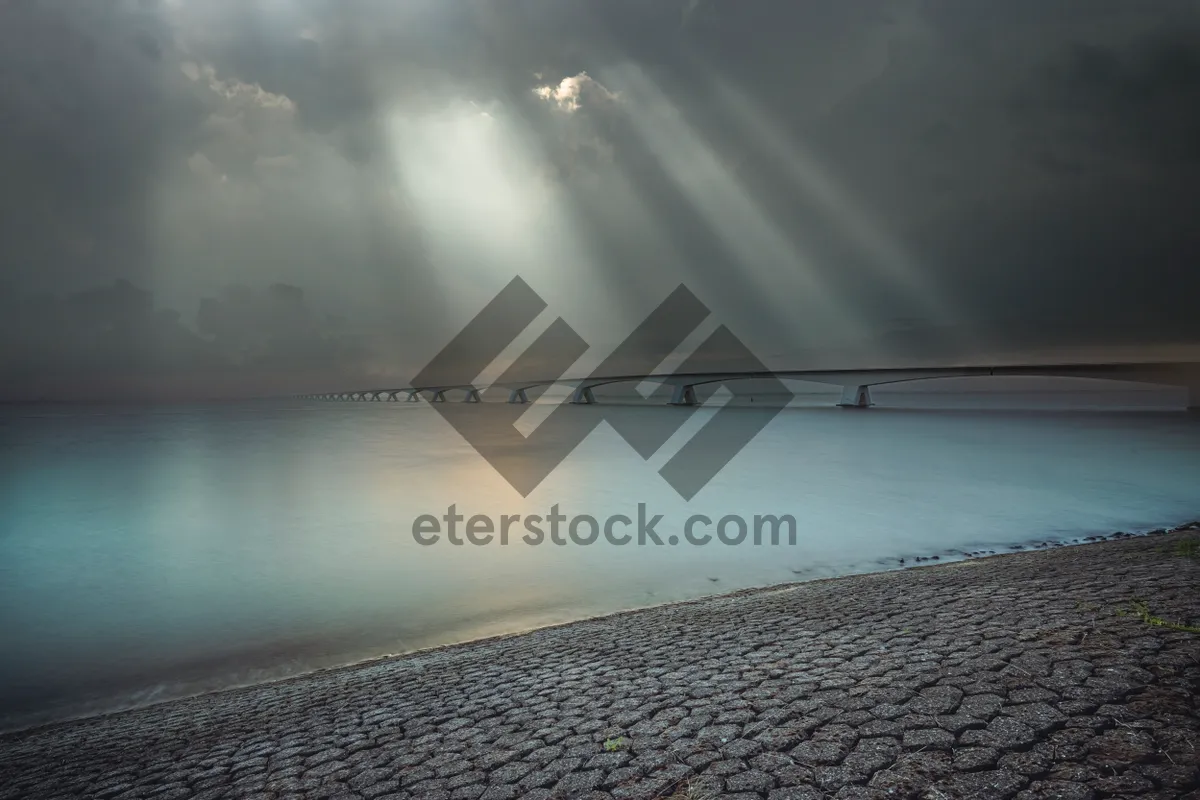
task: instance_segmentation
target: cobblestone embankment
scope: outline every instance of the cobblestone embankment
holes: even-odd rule
[[[479,642],[0,737],[0,797],[189,800],[292,798],[503,800],[507,798],[770,798],[774,800],[829,798],[1200,798],[1200,635],[1170,625],[1200,625],[1200,567],[1192,531],[815,582],[621,614],[508,638]]]

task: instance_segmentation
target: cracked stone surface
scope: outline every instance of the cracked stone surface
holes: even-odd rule
[[[1200,538],[1196,531],[1180,532],[779,587],[607,617],[5,735],[0,738],[0,799],[191,800],[305,798],[356,800],[442,800],[724,798],[799,800],[866,798],[1146,798],[1200,798],[1200,635],[1149,623],[1129,609],[1136,597],[1158,618],[1189,625],[1200,625],[1200,561],[1176,551],[1178,542]]]

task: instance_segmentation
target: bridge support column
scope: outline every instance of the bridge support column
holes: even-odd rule
[[[841,399],[837,406],[845,408],[867,408],[873,405],[869,385],[860,385],[856,386],[844,386]]]
[[[371,401],[381,401],[381,392],[373,392],[370,397]]]
[[[446,399],[444,390],[435,390],[430,402],[445,402]]]
[[[420,398],[420,390],[409,390],[407,394],[406,402],[419,402]]]
[[[570,401],[573,404],[592,404],[596,403],[591,386],[578,386],[575,390]]]
[[[523,389],[516,389],[511,391],[507,402],[511,404],[525,404],[529,402],[527,397],[526,390],[522,388]]]
[[[467,403],[477,403],[481,402],[480,394],[478,389],[471,388],[467,390],[462,402]]]
[[[668,404],[675,406],[692,406],[696,405],[696,399],[694,386],[690,385],[676,385],[673,389],[672,397]]]

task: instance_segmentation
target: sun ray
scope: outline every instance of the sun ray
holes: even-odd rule
[[[712,77],[714,93],[730,118],[749,136],[762,153],[786,175],[797,188],[828,211],[831,219],[867,259],[866,263],[878,273],[908,293],[934,323],[951,324],[957,320],[951,305],[942,295],[941,291],[925,278],[904,247],[861,207],[839,181],[823,168],[816,157],[800,141],[786,138],[749,97],[722,78]]]
[[[863,328],[855,312],[824,283],[812,267],[812,262],[770,219],[733,172],[688,124],[681,111],[640,69],[629,65],[604,71],[601,82],[625,98],[630,106],[628,116],[631,126],[683,194],[732,253],[742,269],[742,277],[751,283],[763,308],[778,323],[794,332],[800,323],[810,331],[818,326],[831,336],[852,340],[862,334]]]

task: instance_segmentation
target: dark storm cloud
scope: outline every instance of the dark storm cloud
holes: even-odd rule
[[[112,4],[10,2],[0,6],[0,135],[0,260],[7,276],[48,286],[60,280],[100,280],[115,274],[137,274],[145,257],[144,204],[164,150],[185,148],[201,115],[192,97],[179,94],[162,68],[161,26],[154,17],[118,12]]]
[[[836,342],[857,357],[954,357],[955,349],[1200,340],[1188,297],[1200,294],[1191,201],[1200,167],[1200,12],[1188,2],[969,2],[823,3],[788,0],[516,0],[512,3],[366,0],[118,0],[95,2],[9,0],[0,7],[0,260],[12,292],[53,289],[68,293],[123,277],[154,292],[156,305],[179,308],[178,323],[211,345],[217,337],[198,324],[199,302],[233,283],[301,285],[316,314],[337,313],[376,342],[374,369],[404,379],[511,273],[481,277],[490,251],[445,250],[412,183],[422,170],[395,121],[458,111],[468,100],[514,130],[527,153],[507,167],[524,192],[545,183],[548,208],[573,220],[576,252],[595,266],[616,304],[640,308],[683,279],[748,339],[788,361],[821,356],[822,312],[854,321]],[[791,170],[767,143],[773,135],[801,154]],[[767,300],[796,306],[793,315],[767,310]],[[753,223],[743,231],[723,229],[733,218]],[[328,368],[324,349],[311,368]]]
[[[892,30],[875,71],[816,117],[781,84],[743,79],[742,87],[768,105],[797,141],[807,142],[914,254],[924,274],[954,297],[970,318],[1001,339],[1026,345],[1072,333],[1077,340],[1195,338],[1199,333],[1186,300],[1200,288],[1195,265],[1199,252],[1187,200],[1200,166],[1197,150],[1200,30],[1194,4],[1166,3],[1147,8],[1117,3],[1014,3],[1006,4],[928,3],[915,14],[891,13],[883,25]],[[764,180],[757,187],[791,208],[804,208],[805,198],[786,199],[787,187],[771,186],[772,163],[759,163]],[[800,217],[816,224],[805,236],[811,240],[834,223],[814,209]],[[842,273],[851,284],[865,273],[852,268]],[[876,317],[895,301],[885,297],[876,303]],[[857,263],[845,248],[838,266]],[[840,245],[830,241],[824,252],[837,253]],[[871,286],[857,295],[868,301]]]
[[[909,239],[922,247],[978,315],[1011,338],[1029,340],[1031,328],[1093,340],[1196,338],[1198,332],[1188,298],[1200,290],[1196,265],[1200,255],[1200,241],[1191,222],[1190,197],[1200,170],[1200,109],[1194,100],[1200,87],[1200,30],[1194,18],[1173,17],[1165,4],[1160,18],[1128,23],[1128,35],[1090,38],[1060,20],[1055,20],[1060,37],[1040,47],[1028,68],[994,80],[988,104],[969,97],[957,119],[946,114],[926,131],[927,152],[946,157],[940,169],[931,167],[925,175],[937,176],[941,213],[916,225]],[[1004,76],[1002,52],[985,50],[974,70],[981,87],[989,74]],[[920,186],[917,160],[905,183]],[[1026,21],[1036,33],[1041,20]]]

